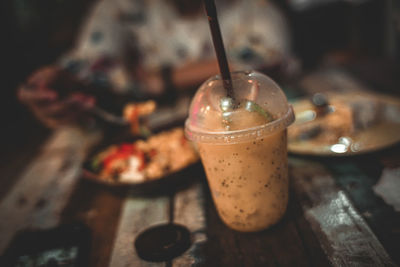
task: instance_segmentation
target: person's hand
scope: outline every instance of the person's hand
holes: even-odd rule
[[[32,74],[27,81],[27,83],[21,86],[18,90],[18,97],[22,103],[26,104],[37,118],[48,127],[53,128],[68,124],[74,124],[88,116],[87,110],[94,105],[95,99],[91,96],[86,95],[77,91],[66,94],[60,91],[60,88],[57,88],[57,84],[68,80],[64,77],[60,77],[66,74],[57,67],[49,66],[40,69]],[[63,87],[68,87],[68,84],[64,84]]]

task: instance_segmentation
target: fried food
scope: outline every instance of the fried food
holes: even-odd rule
[[[198,161],[198,156],[196,151],[190,142],[186,140],[184,133],[182,128],[175,128],[171,130],[162,132],[153,136],[146,140],[140,140],[133,143],[127,143],[111,146],[96,156],[93,161],[97,167],[98,174],[101,179],[110,181],[121,182],[136,183],[159,178],[178,171]]]
[[[140,117],[148,115],[154,112],[156,108],[156,103],[152,100],[150,100],[145,102],[131,103],[127,104],[124,108],[123,113],[123,117],[130,122],[131,126],[131,131],[133,135],[139,135],[140,133]]]

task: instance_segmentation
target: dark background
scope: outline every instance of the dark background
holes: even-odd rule
[[[321,1],[309,0],[306,6],[299,5],[300,1],[293,0],[273,1],[282,9],[288,20],[291,29],[294,52],[302,63],[304,72],[317,68],[321,63],[333,58],[337,63],[345,65],[355,73],[361,76],[380,90],[398,93],[399,78],[399,45],[400,11],[398,1],[386,0],[355,0],[349,1],[329,0]],[[33,71],[41,66],[52,63],[64,52],[71,48],[85,15],[95,0],[2,0],[2,17],[2,40],[3,46],[1,60],[2,71],[1,80],[2,88],[0,92],[1,106],[0,118],[2,123],[1,143],[5,145],[20,143],[26,139],[26,131],[30,129],[41,131],[46,131],[16,99],[16,89],[26,78]]]

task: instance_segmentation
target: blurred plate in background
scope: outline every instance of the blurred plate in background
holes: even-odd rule
[[[296,115],[296,121],[288,129],[289,136],[288,141],[288,149],[290,153],[299,154],[320,156],[339,156],[359,154],[375,151],[388,147],[400,141],[400,99],[391,96],[362,92],[351,92],[342,94],[328,93],[326,95],[330,109],[330,113],[322,116],[317,115],[316,108],[310,99],[303,98],[292,102],[293,107]]]

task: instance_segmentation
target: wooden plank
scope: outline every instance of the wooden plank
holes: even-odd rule
[[[173,267],[184,266],[190,266],[202,264],[205,256],[202,247],[207,243],[206,228],[206,222],[204,208],[204,197],[202,184],[198,183],[195,183],[188,188],[177,193],[174,198],[174,223],[182,225],[188,228],[192,236],[192,246],[181,256],[173,260]]]
[[[55,132],[43,146],[38,156],[28,166],[11,190],[4,198],[0,204],[0,218],[7,218],[7,220],[0,220],[0,253],[4,250],[9,242],[17,231],[29,227],[45,228],[53,226],[58,223],[60,214],[67,201],[74,184],[79,177],[81,163],[86,151],[93,142],[97,141],[100,137],[98,133],[91,133],[85,132],[72,128],[64,128]]]
[[[290,212],[290,216],[294,222],[293,222],[297,230],[297,234],[301,241],[305,252],[306,257],[309,261],[308,266],[331,266],[331,264],[324,252],[316,235],[311,228],[309,223],[304,216],[304,214],[295,193],[290,189],[290,199],[288,212]]]
[[[205,190],[205,195],[206,219],[207,229],[207,235],[208,241],[205,248],[206,254],[205,262],[204,266],[244,266],[243,261],[243,257],[238,246],[238,244],[235,239],[235,232],[227,227],[223,223],[219,217],[212,201],[209,190]]]
[[[309,259],[293,219],[292,216],[292,207],[289,205],[289,209],[283,219],[279,223],[264,231],[257,233],[237,233],[235,239],[238,244],[243,260],[243,266],[310,266]]]
[[[71,149],[63,155],[64,160],[60,170],[57,172],[56,176],[47,187],[36,204],[34,213],[30,215],[31,227],[36,228],[46,228],[53,227],[59,223],[60,219],[60,215],[68,200],[81,173],[81,164],[84,159],[85,153],[82,151]]]
[[[8,129],[10,136],[8,138],[3,137],[0,145],[2,149],[0,153],[0,202],[8,193],[16,182],[18,177],[20,177],[23,171],[32,160],[38,153],[39,149],[42,147],[43,143],[47,141],[50,134],[50,132],[39,125],[29,122],[22,124],[18,121],[18,125],[15,125]],[[10,142],[10,140],[17,140],[17,142]],[[29,135],[25,134],[29,131]]]
[[[169,197],[156,197],[150,198],[136,197],[132,195],[126,199],[123,205],[119,224],[115,239],[114,245],[109,266],[116,267],[140,267],[138,266],[149,267],[164,266],[165,263],[148,262],[140,259],[135,250],[134,245],[135,239],[140,232],[152,226],[163,223],[169,223]]]
[[[215,211],[211,205],[210,231],[211,237],[207,237],[205,230],[205,212],[201,209],[205,204],[204,193],[200,185],[195,185],[187,190],[179,193],[175,196],[174,222],[187,226],[191,231],[200,233],[200,240],[195,239],[194,244],[183,256],[179,257],[173,261],[173,266],[274,266],[278,265],[283,266],[309,266],[306,253],[302,245],[302,242],[292,216],[292,207],[289,207],[287,214],[281,222],[270,230],[254,233],[241,233],[231,230],[222,224]]]
[[[303,210],[305,217],[319,241],[326,255],[333,266],[395,266],[385,250],[382,246],[366,223],[356,210],[344,191],[339,188],[327,170],[320,164],[310,161],[292,159],[290,162],[290,171],[292,179],[294,192]]]
[[[118,194],[109,188],[103,187],[86,180],[81,180],[76,186],[70,199],[62,214],[62,222],[67,223],[79,221],[84,223],[89,226],[91,234],[90,251],[88,256],[89,260],[88,266],[107,267],[110,260],[112,248],[115,239],[115,235],[119,222],[121,206],[124,200],[123,194]]]
[[[206,257],[204,266],[312,266],[309,260],[309,256],[306,251],[300,235],[294,221],[293,215],[293,205],[290,203],[286,214],[279,223],[266,230],[252,233],[243,233],[232,230],[223,224],[216,211],[209,194],[206,198],[207,224],[207,235],[208,241],[205,247]]]

